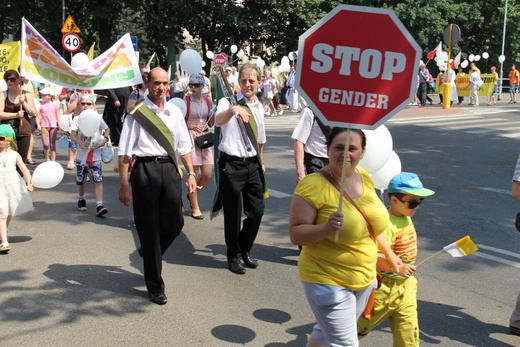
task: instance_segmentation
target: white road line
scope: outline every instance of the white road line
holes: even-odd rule
[[[473,253],[474,255],[503,264],[511,266],[520,269],[520,263],[511,261],[498,257],[477,251],[478,252]]]
[[[285,198],[292,197],[292,195],[284,193],[284,192],[279,191],[272,189],[268,189],[269,194],[271,197],[278,198]]]
[[[512,191],[503,189],[488,187],[476,187],[479,189],[483,190],[497,193],[506,194],[508,195],[512,193],[510,192]]]
[[[497,256],[482,252],[482,249],[493,252],[503,255],[515,258],[520,259],[520,254],[519,254],[502,249],[482,244],[477,244],[478,249],[480,250],[472,254],[482,258],[483,258],[503,264],[520,269],[520,263],[502,258]]]
[[[510,256],[516,258],[520,259],[520,254],[512,252],[502,249],[494,247],[481,244],[477,244],[477,247],[479,247],[479,249],[483,249],[488,250]]]

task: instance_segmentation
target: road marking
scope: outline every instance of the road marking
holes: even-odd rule
[[[520,263],[512,261],[499,257],[485,253],[480,250],[474,253],[477,256],[503,264],[520,269]],[[496,252],[505,255],[520,259],[520,255],[509,251],[481,244],[477,244],[478,249],[483,249]]]
[[[292,195],[284,193],[284,192],[279,191],[272,189],[268,189],[269,194],[271,197],[278,198],[285,198],[292,197]]]
[[[508,195],[512,193],[510,192],[512,191],[503,189],[488,187],[476,187],[479,189],[491,192],[499,193],[503,194],[507,194]]]

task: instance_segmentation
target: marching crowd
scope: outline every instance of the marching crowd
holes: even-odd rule
[[[219,175],[210,215],[223,212],[226,250],[229,271],[241,275],[260,266],[252,252],[265,209],[264,199],[268,196],[264,150],[267,139],[263,117],[282,114],[284,104],[291,110],[303,112],[293,133],[295,165],[298,183],[291,203],[289,219],[289,238],[300,250],[298,269],[307,300],[316,320],[307,346],[358,346],[359,341],[383,321],[388,320],[395,346],[418,346],[417,281],[414,276],[417,253],[417,235],[412,218],[425,198],[435,193],[424,187],[416,173],[403,172],[392,178],[387,189],[390,206],[386,207],[377,195],[369,174],[358,164],[365,152],[366,137],[362,130],[326,127],[302,102],[294,87],[295,69],[280,74],[268,69],[261,71],[256,64],[244,64],[236,76],[234,67],[225,69],[231,97],[213,101],[210,80],[202,73],[191,74],[186,82],[177,73],[172,81],[163,68],[141,69],[143,85],[106,92],[107,104],[103,118],[94,136],[85,136],[78,120],[82,112],[96,109],[96,95],[92,91],[65,89],[57,93],[49,86],[26,91],[18,73],[12,69],[4,75],[8,90],[0,95],[0,155],[3,165],[0,170],[0,253],[11,251],[6,230],[12,217],[33,208],[29,193],[33,189],[27,164],[31,164],[31,147],[35,130],[40,130],[45,160],[56,161],[56,142],[60,132],[68,135],[68,169],[76,169],[76,183],[78,187],[78,210],[87,211],[84,184],[89,178],[95,184],[96,216],[103,216],[109,212],[103,203],[101,147],[110,142],[117,146],[118,161],[114,168],[119,174],[118,200],[125,206],[132,204],[135,224],[140,243],[138,251],[143,260],[144,278],[150,301],[161,306],[168,301],[162,273],[162,256],[184,227],[182,192],[186,184],[192,219],[203,220],[198,194],[210,181],[215,161]],[[210,133],[212,127],[219,129],[218,158],[214,158],[213,146],[196,140]],[[60,118],[71,113],[66,133],[61,129]],[[185,110],[167,99],[184,99]],[[427,82],[427,69],[421,65],[420,76]],[[346,168],[343,192],[340,178],[344,164]],[[188,177],[183,177],[178,160],[183,164]],[[420,94],[421,103],[426,101],[424,94]]]

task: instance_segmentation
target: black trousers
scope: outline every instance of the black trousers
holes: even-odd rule
[[[161,275],[162,269],[162,256],[174,240],[180,233],[184,225],[181,203],[182,187],[182,181],[175,166],[172,161],[161,162],[137,158],[131,174],[131,179],[134,217],[137,231],[140,240],[143,259],[145,280],[148,292],[152,294],[164,292],[164,282]]]
[[[30,135],[28,136],[20,136],[16,138],[16,142],[18,149],[17,151],[20,155],[21,156],[24,163],[27,163],[27,159],[32,154],[28,152],[31,144],[31,137]]]
[[[225,240],[227,247],[227,259],[230,260],[242,252],[249,252],[253,245],[259,230],[260,224],[265,208],[264,202],[262,176],[261,178],[261,168],[256,158],[252,158],[247,162],[231,159],[222,152],[219,161],[219,170],[220,174],[219,183],[219,189],[222,193],[222,200],[224,217]],[[242,204],[245,217],[242,225]]]

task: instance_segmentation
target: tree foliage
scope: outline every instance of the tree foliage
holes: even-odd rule
[[[142,64],[155,52],[158,58],[154,65],[168,66],[168,42],[175,42],[178,51],[189,46],[201,51],[208,67],[207,51],[230,53],[230,46],[234,44],[244,49],[249,56],[261,56],[268,64],[279,61],[284,55],[297,50],[299,37],[340,2],[327,0],[287,0],[283,3],[276,0],[200,0],[196,1],[176,0],[139,0],[133,1],[111,0],[65,0],[65,15],[71,15],[81,29],[82,51],[87,51],[91,44],[96,42],[96,53],[104,51],[116,41],[118,35],[128,32],[137,37]],[[505,0],[474,0],[468,1],[446,0],[439,1],[423,0],[350,0],[349,4],[393,9],[397,15],[424,51],[424,55],[435,48],[442,39],[445,28],[451,23],[459,25],[462,33],[461,41],[453,47],[453,55],[462,52],[465,59],[470,54],[490,53],[489,66],[498,64],[498,57],[502,51]],[[20,38],[20,19],[25,17],[58,51],[62,51],[61,44],[62,9],[59,1],[6,0],[3,5],[4,10],[0,19],[0,38],[5,39],[12,34],[16,40]],[[520,43],[516,38],[520,32],[520,4],[515,0],[508,0],[507,25],[504,52],[507,64],[520,61]],[[377,34],[378,30],[377,23],[366,23],[367,29]],[[185,37],[184,32],[191,34],[191,40]],[[348,35],[339,28],[337,34]]]

